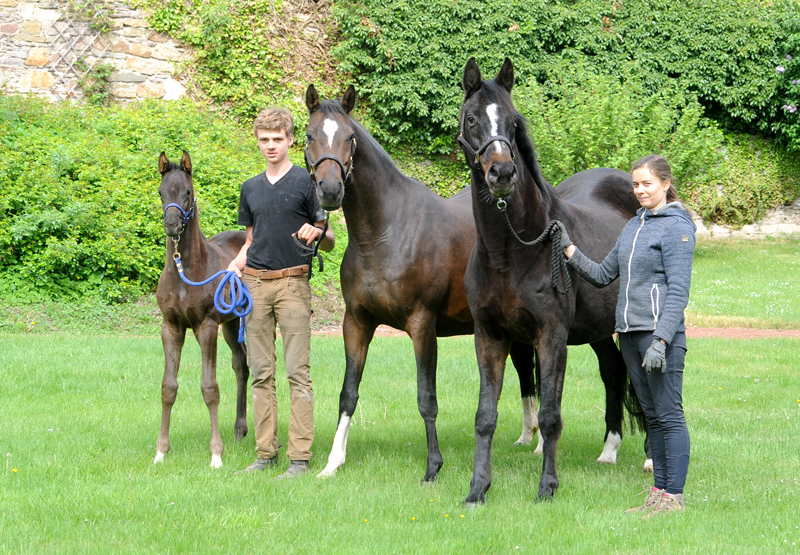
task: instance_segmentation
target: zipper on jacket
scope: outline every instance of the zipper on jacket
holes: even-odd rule
[[[644,224],[644,217],[646,213],[644,209],[640,218],[640,224],[634,237],[631,252],[628,263],[628,278],[626,286],[625,297],[626,301],[625,303],[624,316],[625,328],[624,332],[627,332],[629,328],[629,324],[627,318],[627,313],[629,305],[629,292],[631,277],[631,264],[638,236]]]
[[[650,290],[652,312],[654,319],[654,331],[657,327],[658,320],[659,314],[659,306],[660,294],[659,290],[658,285],[654,283]],[[655,291],[655,300],[653,294]]]

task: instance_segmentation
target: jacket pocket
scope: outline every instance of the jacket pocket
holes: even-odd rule
[[[660,313],[659,305],[660,299],[660,292],[657,284],[654,283],[651,288],[650,294],[651,300],[651,309],[654,321],[653,328],[655,330],[657,326]]]

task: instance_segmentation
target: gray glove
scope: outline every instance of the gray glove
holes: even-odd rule
[[[667,365],[665,356],[666,350],[666,344],[662,343],[659,338],[654,337],[651,345],[646,352],[642,364],[648,374],[655,370],[661,370],[662,373],[666,372]]]
[[[569,246],[573,244],[563,223],[557,220],[553,220],[561,233],[561,237],[559,247],[562,252]]]

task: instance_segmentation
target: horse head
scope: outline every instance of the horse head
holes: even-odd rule
[[[166,235],[172,237],[179,237],[184,230],[188,222],[194,215],[196,198],[194,192],[192,178],[192,165],[188,152],[184,151],[179,164],[170,161],[163,150],[159,157],[159,171],[162,177],[158,191],[161,199],[163,212],[163,223]]]
[[[341,206],[345,191],[353,169],[353,157],[356,148],[355,127],[349,115],[356,103],[356,90],[351,84],[340,100],[326,100],[321,102],[313,83],[306,91],[306,103],[309,113],[309,121],[306,133],[305,155],[307,168],[315,185],[321,207],[328,211],[337,209]]]
[[[470,58],[465,67],[462,80],[462,87],[465,95],[460,114],[460,131],[458,139],[462,147],[468,164],[475,171],[481,171],[492,195],[504,198],[512,193],[519,178],[515,162],[514,148],[518,126],[524,125],[521,117],[513,105],[510,93],[514,83],[514,71],[512,62],[507,58],[495,79],[491,81],[483,81],[480,70],[474,58]]]

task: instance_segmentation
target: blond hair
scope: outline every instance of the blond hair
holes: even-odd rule
[[[287,108],[277,107],[269,107],[260,112],[254,121],[253,126],[253,132],[256,137],[258,129],[271,130],[284,130],[287,137],[292,137],[294,130],[294,123],[291,113]]]

